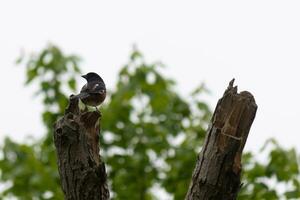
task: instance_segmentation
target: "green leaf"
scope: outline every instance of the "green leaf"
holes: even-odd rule
[[[68,82],[68,84],[71,90],[74,91],[76,90],[76,83],[75,79],[70,79]]]

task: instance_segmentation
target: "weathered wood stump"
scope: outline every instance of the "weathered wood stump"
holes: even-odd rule
[[[95,111],[91,112],[87,111],[81,111],[78,106],[78,99],[70,99],[69,105],[63,117],[59,120],[57,122],[54,127],[54,141],[56,148],[58,160],[58,168],[61,180],[62,187],[66,200],[105,200],[109,199],[109,193],[107,185],[107,177],[104,163],[102,161],[99,152],[99,142],[100,120],[101,114]]]
[[[218,102],[208,129],[203,147],[198,157],[188,192],[185,199],[188,200],[235,200],[241,186],[240,175],[241,177],[241,160],[242,152],[248,136],[249,131],[256,114],[257,106],[253,96],[246,91],[237,94],[237,86],[233,87],[233,79],[229,84],[229,85],[222,98]]]

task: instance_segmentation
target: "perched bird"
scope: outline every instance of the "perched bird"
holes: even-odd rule
[[[95,107],[98,111],[97,106],[98,106],[105,100],[106,96],[106,88],[105,84],[103,80],[97,73],[91,72],[85,75],[81,76],[87,80],[87,82],[82,88],[79,94],[71,97],[73,99],[78,98],[86,105]]]

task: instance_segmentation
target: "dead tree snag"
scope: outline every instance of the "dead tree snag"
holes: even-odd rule
[[[242,152],[248,136],[249,131],[256,114],[257,106],[253,96],[246,91],[237,94],[237,86],[233,87],[233,79],[229,84],[229,85],[222,98],[218,102],[209,127],[207,133],[203,147],[198,157],[188,192],[186,196],[186,200],[236,200],[241,184],[240,178],[241,170],[241,160]]]
[[[109,199],[109,193],[107,185],[107,177],[104,163],[102,161],[99,154],[99,140],[100,122],[101,113],[95,112],[81,111],[78,106],[78,99],[70,99],[70,103],[63,117],[55,124],[54,131],[54,139],[58,160],[58,166],[62,187],[66,200],[105,200]]]

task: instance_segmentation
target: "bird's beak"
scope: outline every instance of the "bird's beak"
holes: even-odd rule
[[[81,78],[82,76],[85,80],[86,79],[86,75],[82,75]]]

